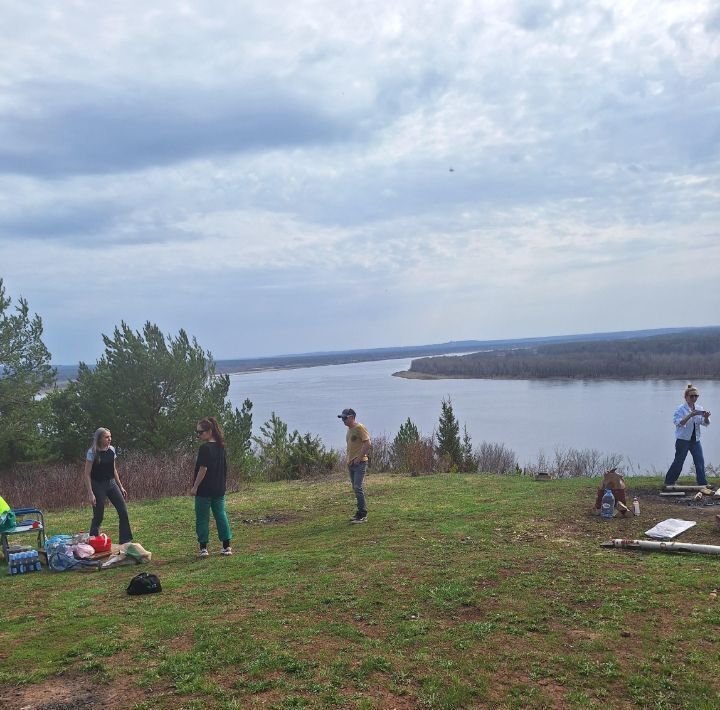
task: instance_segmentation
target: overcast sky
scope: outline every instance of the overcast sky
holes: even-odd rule
[[[54,363],[93,361],[102,352],[102,336],[123,320],[138,329],[149,319],[171,334],[183,327],[218,358],[440,342],[720,323],[720,6],[711,0],[525,1],[327,0],[97,3],[66,0],[3,0],[0,6],[0,274],[11,297],[25,296],[42,319]]]

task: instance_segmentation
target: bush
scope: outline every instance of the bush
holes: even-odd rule
[[[388,472],[393,469],[392,452],[392,445],[386,433],[371,437],[372,445],[369,455],[369,470],[376,472]]]
[[[433,437],[422,437],[417,441],[407,446],[404,453],[404,471],[408,472],[412,475],[418,475],[422,473],[429,473],[436,470],[437,461],[435,455],[435,443]]]
[[[408,450],[420,440],[420,434],[416,425],[408,418],[401,426],[391,445],[390,456],[392,469],[399,472],[405,472],[411,470],[408,464]]]
[[[563,449],[557,448],[552,459],[546,456],[544,452],[540,452],[535,462],[528,464],[525,472],[534,475],[540,472],[547,472],[554,478],[597,477],[602,477],[605,471],[612,468],[619,468],[624,461],[624,457],[619,454],[603,454],[595,449],[577,449],[573,448]]]
[[[254,468],[255,475],[266,480],[290,480],[330,474],[338,464],[338,456],[336,452],[326,449],[319,438],[308,433],[302,435],[296,430],[288,434],[288,426],[272,411],[271,418],[260,427],[261,436],[253,438],[258,447],[256,464]]]
[[[505,446],[504,444],[483,442],[476,451],[477,469],[482,472],[501,474],[508,473],[515,473],[517,469],[517,459],[515,452]]]
[[[84,461],[78,460],[71,463],[52,463],[28,465],[17,465],[4,472],[0,480],[3,496],[12,507],[37,507],[44,511],[54,511],[88,505],[84,474]],[[195,453],[179,450],[158,456],[140,453],[131,453],[126,456],[119,452],[118,467],[121,480],[129,495],[130,506],[137,500],[161,498],[186,494],[192,484],[195,460]],[[238,490],[238,477],[228,476],[228,492]]]

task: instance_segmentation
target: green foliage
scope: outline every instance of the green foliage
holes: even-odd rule
[[[47,407],[35,397],[55,381],[55,371],[50,364],[50,354],[42,340],[43,326],[39,315],[30,315],[28,302],[21,297],[12,314],[11,309],[12,300],[5,295],[4,281],[0,278],[0,422],[0,467],[5,467],[19,460],[42,458],[44,453],[40,436],[40,422]]]
[[[313,436],[309,433],[302,435],[296,430],[290,433],[287,425],[272,411],[271,418],[260,427],[260,436],[252,438],[258,446],[258,461],[263,477],[269,480],[288,480],[330,473],[337,464],[338,458],[334,452],[326,450],[319,437]]]
[[[252,401],[246,397],[242,404],[241,409],[226,407],[221,418],[226,441],[228,462],[231,469],[245,473],[251,468],[253,460],[252,449]]]
[[[278,417],[275,412],[272,412],[270,419],[260,426],[260,436],[254,436],[253,441],[259,446],[258,457],[258,463],[270,480],[277,480],[283,478],[282,472],[286,470],[289,453],[290,441],[287,424]]]
[[[81,407],[75,383],[69,383],[66,387],[53,389],[45,398],[45,405],[47,409],[46,424],[44,431],[48,447],[53,459],[64,461],[71,461],[77,459],[82,452],[83,445],[87,445],[92,434]]]
[[[460,429],[459,424],[455,416],[450,398],[442,400],[441,407],[441,413],[437,435],[437,453],[442,463],[443,468],[447,470],[460,470],[463,466],[463,451],[459,433]]]
[[[304,478],[309,476],[327,474],[333,471],[339,460],[335,452],[326,450],[319,437],[313,436],[309,433],[301,435],[295,430],[291,438],[291,445],[289,454],[288,465],[289,478]]]
[[[463,426],[463,436],[461,445],[462,467],[462,471],[467,472],[474,472],[478,470],[478,458],[473,449],[471,438],[467,429],[467,426]]]
[[[416,425],[408,418],[401,426],[391,445],[391,449],[390,456],[392,468],[399,471],[405,471],[409,469],[410,458],[410,454],[414,447],[420,440],[420,433]]]
[[[142,452],[158,452],[190,446],[194,441],[194,424],[201,418],[212,415],[221,422],[232,445],[238,448],[237,457],[233,452],[231,461],[236,463],[242,460],[249,449],[251,423],[250,404],[247,400],[240,411],[225,403],[230,381],[228,375],[217,375],[213,358],[181,329],[177,336],[165,336],[157,326],[148,322],[141,331],[134,331],[123,321],[110,337],[103,335],[105,351],[94,367],[80,362],[77,380],[70,383],[64,391],[53,393],[50,403],[54,416],[54,432],[57,449],[65,455],[81,450],[97,427],[103,426],[112,430],[115,441],[124,448]]]

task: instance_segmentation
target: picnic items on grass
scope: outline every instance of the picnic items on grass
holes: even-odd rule
[[[143,548],[139,543],[133,542],[128,542],[119,546],[117,551],[108,559],[102,565],[102,569],[116,566],[132,564],[140,564],[150,562],[152,558],[152,553]]]

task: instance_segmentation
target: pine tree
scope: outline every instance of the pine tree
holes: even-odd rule
[[[27,300],[21,297],[14,313],[10,313],[11,299],[5,296],[4,280],[0,279],[0,422],[0,467],[9,465],[21,459],[38,459],[43,456],[40,436],[42,413],[47,410],[45,403],[36,398],[39,393],[55,381],[55,372],[50,363],[50,354],[42,340],[43,327],[40,315],[31,316]]]
[[[420,441],[420,434],[418,428],[409,418],[401,426],[391,445],[391,459],[393,468],[400,471],[408,469],[411,448]]]
[[[461,448],[462,450],[462,470],[465,472],[476,472],[478,468],[478,458],[473,451],[472,441],[466,426],[463,426],[463,435]]]
[[[463,462],[462,446],[460,438],[460,429],[459,424],[455,416],[450,398],[446,400],[443,398],[441,406],[441,413],[437,435],[437,454],[448,470],[458,470],[462,468]]]
[[[57,451],[78,453],[97,427],[102,426],[112,429],[114,441],[126,450],[156,453],[183,446],[195,448],[194,425],[200,418],[215,415],[221,423],[232,448],[249,451],[251,420],[250,403],[244,403],[242,410],[233,409],[226,399],[229,387],[229,375],[217,374],[213,357],[182,329],[177,336],[165,336],[157,325],[147,322],[141,331],[134,331],[124,322],[115,328],[112,337],[102,335],[106,350],[93,367],[80,362],[77,380],[70,383],[64,390],[52,393],[48,404],[57,416],[63,414],[73,420],[56,423]],[[81,441],[74,441],[78,435],[82,435]]]

